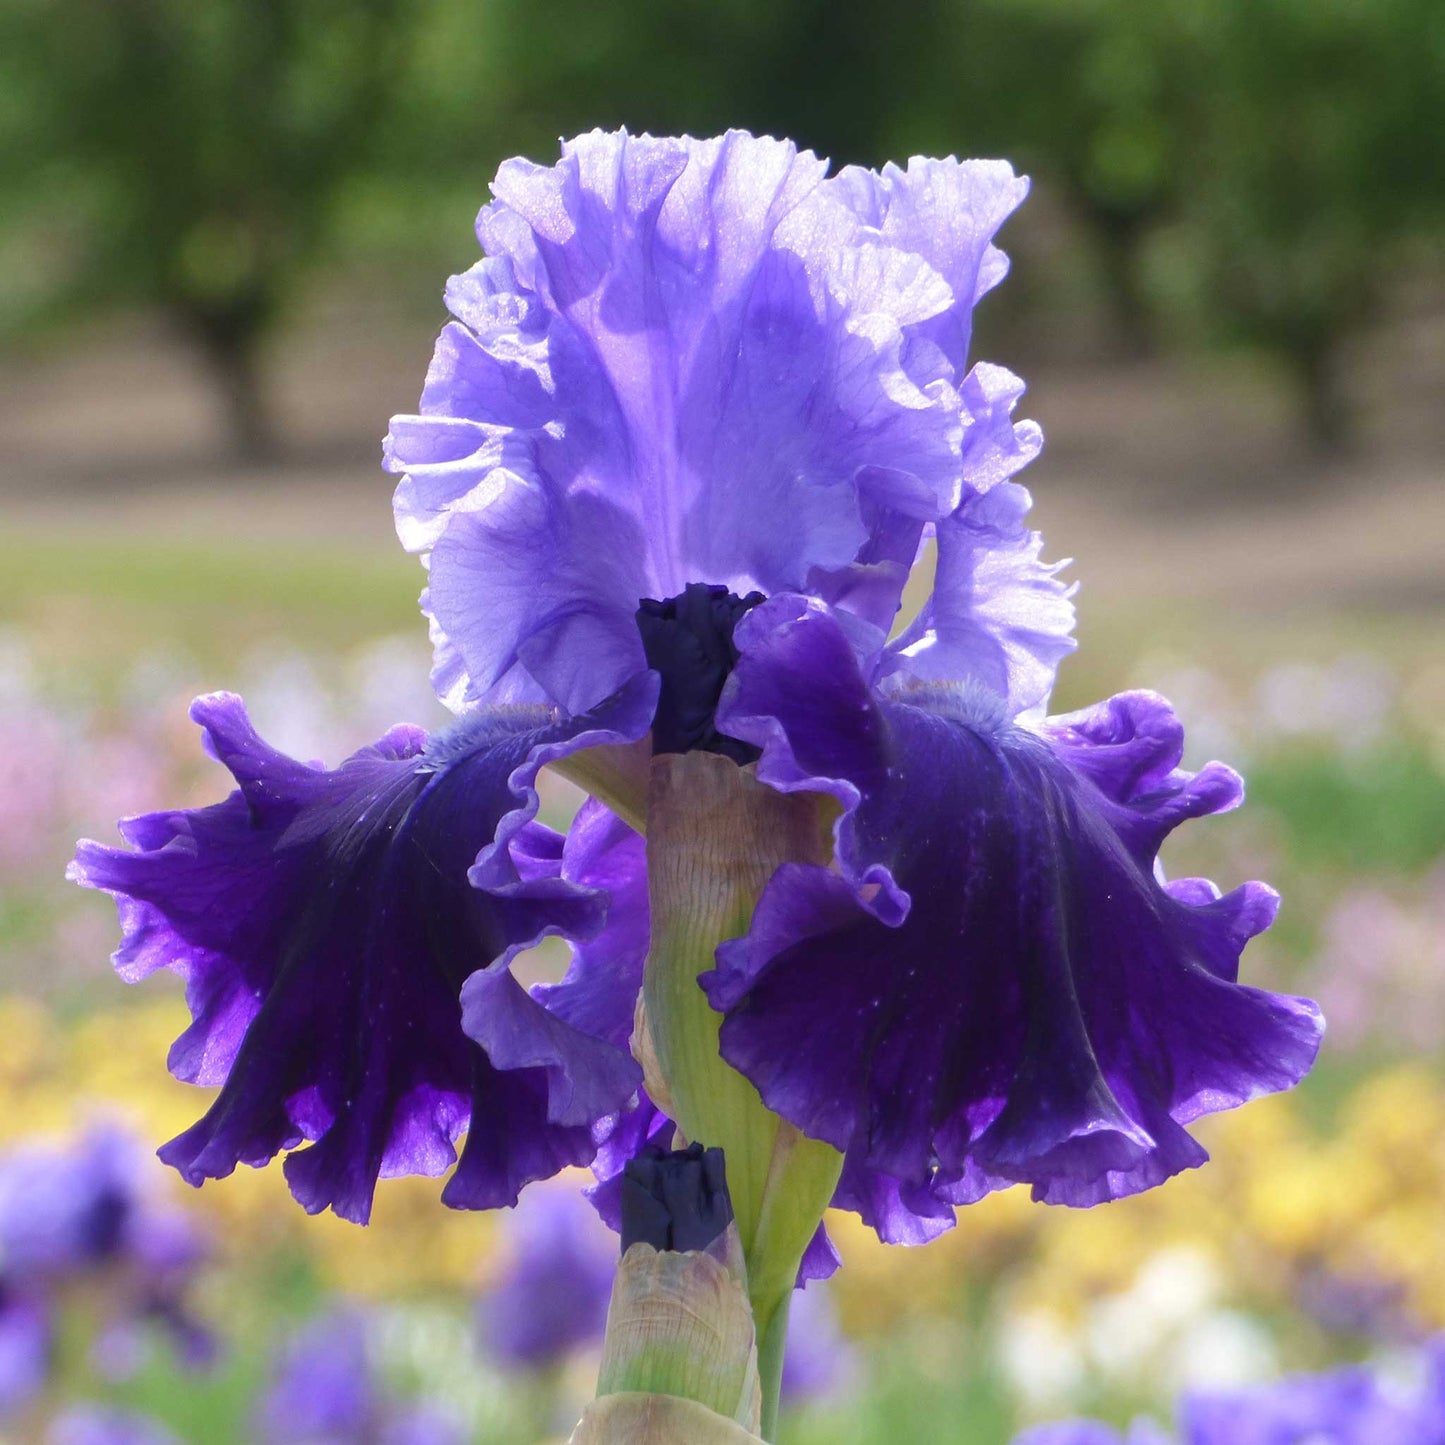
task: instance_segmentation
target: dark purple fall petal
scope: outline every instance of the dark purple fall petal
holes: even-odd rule
[[[301,1204],[364,1222],[378,1176],[441,1173],[454,1161],[457,1137],[470,1130],[444,1202],[467,1209],[510,1204],[526,1182],[592,1158],[591,1122],[621,1106],[641,1077],[627,1053],[554,1017],[510,978],[510,958],[548,934],[593,938],[606,923],[607,894],[561,867],[561,840],[536,823],[535,774],[549,761],[594,744],[631,741],[646,731],[655,700],[656,680],[645,674],[591,714],[566,720],[541,708],[501,708],[469,715],[429,741],[415,729],[397,728],[332,771],[304,765],[275,752],[257,736],[239,699],[223,693],[200,699],[192,710],[210,749],[235,775],[240,789],[217,806],[134,818],[121,825],[131,850],[81,843],[71,876],[117,895],[125,934],[115,965],[129,982],[165,966],[184,977],[194,1022],[172,1049],[171,1068],[182,1080],[224,1086],[205,1118],[163,1148],[161,1156],[193,1184],[290,1149],[286,1177]],[[471,978],[471,1003],[465,1022],[459,996]]]
[[[1239,952],[1273,918],[1275,894],[1255,883],[1223,896],[1200,880],[1161,885],[1153,872],[1158,846],[1177,823],[1239,802],[1238,778],[1216,764],[1195,775],[1180,770],[1181,730],[1166,702],[1151,693],[1127,694],[1033,732],[1015,725],[996,694],[964,685],[889,682],[892,691],[873,692],[840,625],[821,604],[779,597],[747,617],[736,634],[743,655],[718,714],[721,728],[764,749],[758,776],[775,787],[831,792],[845,809],[836,827],[836,870],[801,863],[782,867],[762,896],[748,935],[723,946],[703,987],[722,1013],[722,1054],[756,1084],[770,1108],[848,1154],[840,1198],[891,1238],[943,1227],[947,1209],[1009,1182],[1029,1182],[1037,1199],[1083,1206],[1145,1189],[1206,1157],[1182,1125],[1295,1083],[1312,1065],[1323,1025],[1312,1003],[1237,985]]]

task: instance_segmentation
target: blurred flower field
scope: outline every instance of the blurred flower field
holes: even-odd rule
[[[1191,763],[1216,755],[1242,768],[1252,790],[1243,815],[1167,859],[1172,873],[1270,880],[1286,898],[1279,924],[1246,954],[1247,981],[1318,996],[1331,1023],[1323,1062],[1302,1090],[1202,1124],[1213,1163],[1154,1192],[1087,1212],[1041,1208],[1016,1189],[963,1211],[956,1231],[922,1250],[884,1250],[846,1216],[831,1224],[847,1265],[826,1290],[848,1343],[821,1392],[798,1389],[783,1438],[797,1445],[953,1438],[1002,1445],[1021,1424],[1077,1412],[1122,1422],[1141,1411],[1163,1418],[1184,1386],[1237,1384],[1356,1358],[1404,1369],[1412,1347],[1445,1325],[1445,663],[1405,644],[1388,616],[1316,621],[1303,656],[1280,626],[1237,650],[1218,636],[1188,657],[1174,635],[1142,633],[1138,608],[1095,648],[1095,677],[1065,677],[1064,708],[1149,676],[1172,696],[1191,733]],[[308,758],[366,742],[397,719],[434,724],[424,631],[412,623],[412,571],[359,559],[209,549],[210,569],[156,544],[115,555],[79,546],[59,569],[59,549],[15,543],[0,603],[0,1151],[115,1122],[150,1149],[191,1122],[203,1108],[202,1092],[170,1080],[159,1063],[186,1019],[179,993],[159,978],[131,993],[105,963],[117,935],[107,902],[66,886],[62,870],[77,836],[111,839],[114,817],[160,804],[191,805],[218,797],[220,771],[200,754],[185,704],[224,675],[279,747]],[[196,1445],[284,1438],[263,1404],[302,1345],[286,1342],[315,1319],[348,1319],[369,1372],[365,1411],[325,1424],[328,1441],[381,1439],[379,1420],[422,1405],[475,1445],[564,1439],[596,1372],[589,1339],[524,1368],[489,1349],[485,1299],[503,1285],[518,1247],[509,1220],[446,1212],[426,1180],[386,1181],[369,1230],[300,1212],[274,1167],[189,1191],[155,1163],[146,1187],[189,1214],[206,1248],[186,1306],[217,1338],[216,1358],[202,1368],[156,1329],[119,1365],[94,1349],[103,1275],[66,1285],[43,1386],[0,1424],[0,1440],[39,1441],[62,1408],[88,1400],[142,1410]],[[564,821],[573,798],[560,784],[545,800],[553,822]],[[535,970],[555,970],[560,959],[539,949]],[[11,1281],[18,1261],[0,1258],[0,1286]]]

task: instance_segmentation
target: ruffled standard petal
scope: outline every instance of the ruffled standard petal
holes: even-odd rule
[[[1041,736],[1012,725],[996,700],[972,688],[937,684],[886,696],[872,691],[841,627],[820,604],[774,598],[737,629],[742,658],[719,710],[719,726],[763,749],[758,777],[779,789],[831,792],[841,803],[834,870],[803,864],[782,867],[762,897],[747,936],[723,946],[702,985],[724,1017],[722,1055],[756,1084],[768,1105],[807,1133],[846,1151],[854,1208],[874,1175],[896,1182],[899,1204],[965,1203],[1001,1183],[1029,1182],[1038,1200],[1084,1205],[1142,1190],[1206,1158],[1182,1124],[1298,1082],[1313,1062],[1323,1025],[1312,1003],[1236,985],[1239,950],[1273,915],[1261,884],[1222,897],[1198,884],[1166,889],[1154,876],[1156,846],[1179,821],[1238,801],[1211,773],[1183,774],[1157,698],[1122,698]],[[873,1182],[882,1213],[892,1186]]]
[[[274,751],[256,735],[239,699],[224,693],[200,699],[192,710],[212,751],[235,775],[240,790],[213,807],[132,818],[121,829],[134,851],[82,842],[71,870],[76,881],[116,894],[125,931],[116,966],[129,981],[164,966],[184,977],[194,1022],[172,1049],[171,1070],[186,1081],[224,1086],[205,1118],[163,1148],[161,1156],[194,1184],[311,1142],[286,1160],[287,1181],[303,1206],[365,1221],[378,1175],[442,1173],[456,1158],[455,1140],[470,1131],[444,1202],[472,1209],[511,1203],[524,1183],[592,1158],[591,1120],[622,1105],[641,1078],[626,1053],[553,1017],[512,980],[507,967],[514,954],[552,933],[586,939],[602,929],[606,894],[544,865],[561,843],[536,823],[536,774],[545,763],[590,745],[631,741],[646,731],[656,697],[656,680],[645,675],[593,713],[568,719],[538,708],[478,712],[429,742],[416,729],[396,729],[334,770],[305,766]],[[473,1009],[464,1027],[459,996],[471,976],[477,994],[494,1004],[494,1018]]]
[[[976,233],[1001,221],[976,218],[950,236],[899,229],[896,243],[857,210],[812,154],[736,131],[707,142],[594,132],[567,143],[557,166],[505,163],[477,227],[487,259],[447,289],[456,319],[440,336],[418,415],[393,420],[385,465],[403,475],[396,497],[398,528],[406,546],[430,555],[426,602],[437,644],[436,684],[448,702],[546,700],[573,712],[595,704],[643,665],[632,614],[641,597],[674,597],[696,581],[744,594],[817,586],[887,630],[924,525],[949,514],[961,500],[970,405],[960,397],[962,361],[915,376],[916,355],[935,322],[961,337],[982,261]]]
[[[854,213],[892,245],[922,257],[948,283],[950,303],[923,331],[942,363],[960,371],[968,349],[973,305],[1008,273],[1008,258],[992,243],[997,231],[1028,194],[1029,182],[1004,161],[912,158],[904,169],[890,163],[879,173],[848,166],[828,185],[845,196]]]
[[[938,556],[935,590],[905,633],[890,646],[887,666],[920,681],[941,682],[966,678],[995,695],[1009,718],[1041,716],[1061,661],[1075,648],[1073,588],[1057,576],[1065,564],[1045,564],[1040,558],[1042,538],[1024,524],[1032,500],[1024,487],[1006,481],[981,495],[973,495],[937,528]]]

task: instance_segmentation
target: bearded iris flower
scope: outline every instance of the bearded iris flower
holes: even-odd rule
[[[595,1159],[604,1216],[625,1160],[675,1131],[724,1150],[761,1335],[786,1324],[775,1293],[832,1267],[817,1221],[830,1197],[897,1242],[929,1238],[985,1191],[1023,1181],[1040,1200],[1084,1206],[1151,1186],[1205,1158],[1187,1123],[1297,1081],[1312,1063],[1322,1025],[1312,1005],[1238,985],[1239,951],[1274,915],[1271,890],[1164,879],[1156,853],[1177,824],[1239,803],[1239,778],[1221,765],[1183,771],[1181,726],[1162,698],[1136,692],[1062,719],[1044,715],[1057,666],[1073,647],[1071,590],[1045,562],[1015,475],[1041,448],[1039,428],[1013,417],[1023,383],[968,356],[973,305],[1008,269],[992,237],[1028,189],[1005,162],[943,160],[837,173],[789,144],[734,132],[709,142],[592,133],[567,144],[557,166],[506,162],[477,224],[485,259],[447,285],[449,309],[416,415],[394,418],[385,448],[402,544],[425,557],[436,688],[459,721],[432,740],[401,727],[332,771],[296,763],[263,744],[234,697],[202,698],[194,714],[240,790],[215,807],[129,820],[126,850],[83,843],[73,873],[120,900],[125,978],[168,967],[185,977],[195,1022],[171,1054],[179,1076],[223,1087],[208,1115],[162,1152],[193,1183],[292,1149],[286,1173],[300,1202],[364,1220],[379,1175],[445,1171],[466,1135],[444,1202],[471,1209],[512,1203],[525,1183]],[[551,763],[594,791],[566,840],[536,823],[536,775]],[[573,942],[573,965],[561,984],[523,989],[509,971],[516,954],[550,933]],[[905,582],[927,542],[937,542],[936,582],[918,617],[896,631]]]

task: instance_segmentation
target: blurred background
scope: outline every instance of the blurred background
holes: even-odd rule
[[[553,159],[558,137],[597,125],[706,135],[733,125],[790,136],[843,164],[928,154],[1003,155],[1034,176],[1033,196],[1001,237],[1015,268],[978,314],[976,354],[1022,372],[1049,445],[1027,478],[1051,555],[1077,558],[1081,652],[1063,668],[1060,710],[1140,684],[1169,694],[1190,728],[1192,762],[1218,756],[1246,770],[1252,794],[1242,814],[1192,825],[1168,861],[1173,872],[1271,879],[1286,896],[1278,926],[1245,955],[1250,981],[1319,996],[1332,1023],[1323,1063],[1303,1089],[1203,1127],[1215,1163],[1144,1198],[1084,1213],[1043,1210],[1014,1192],[965,1211],[956,1233],[922,1251],[884,1251],[838,1220],[847,1267],[804,1313],[787,1434],[792,1445],[929,1438],[1001,1445],[1018,1424],[1075,1411],[1166,1416],[1175,1391],[1370,1356],[1394,1367],[1445,1320],[1445,252],[1445,13],[1438,0],[793,0],[551,0],[0,0],[0,1147],[0,1439],[81,1441],[78,1407],[143,1411],[182,1442],[561,1439],[590,1387],[595,1316],[500,1326],[548,1290],[512,1281],[522,1260],[586,1249],[587,1225],[447,1215],[424,1183],[385,1185],[371,1231],[302,1216],[272,1169],[186,1192],[147,1157],[204,1106],[161,1065],[184,1008],[161,980],[131,994],[109,972],[114,910],[61,881],[76,836],[112,837],[117,815],[221,795],[184,714],[190,695],[222,685],[245,693],[261,731],[293,752],[334,761],[399,719],[434,723],[416,565],[395,545],[378,447],[390,414],[415,407],[448,276],[475,259],[472,221],[501,158]],[[36,1190],[64,1158],[76,1179],[67,1213]]]

